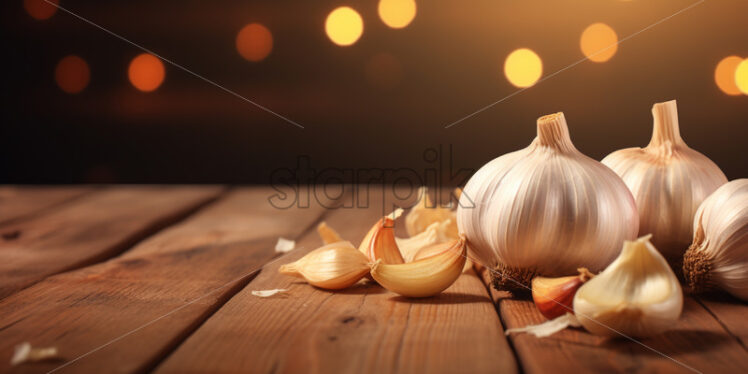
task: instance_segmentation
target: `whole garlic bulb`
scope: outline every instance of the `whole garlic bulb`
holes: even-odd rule
[[[748,301],[748,179],[739,179],[727,183],[719,188],[702,203],[694,217],[694,238],[691,246],[685,255],[683,267],[684,275],[690,287],[697,291],[717,286],[742,299]]]
[[[682,291],[677,278],[664,258],[649,241],[651,234],[633,241],[626,241],[619,257],[602,272],[581,286],[575,295],[573,305],[574,313],[584,328],[596,335],[613,336],[623,334],[627,336],[642,337],[655,335],[671,327],[678,319],[682,311],[683,299]]]
[[[693,217],[701,202],[727,180],[724,174],[715,163],[702,154],[688,147],[680,136],[676,100],[658,103],[653,106],[654,128],[650,143],[644,148],[627,148],[612,153],[603,159],[602,163],[614,170],[624,181],[631,191],[636,201],[640,218],[639,235],[653,234],[653,243],[671,263],[680,261],[692,238],[692,229]]]
[[[607,167],[579,152],[572,144],[563,112],[539,118],[537,122],[538,135],[527,148],[494,159],[477,171],[467,184],[461,197],[457,212],[458,229],[467,236],[469,250],[482,264],[497,270],[492,272],[493,284],[497,289],[516,288],[520,285],[527,286],[534,275],[561,276],[573,273],[580,267],[585,267],[594,272],[602,269],[615,258],[624,240],[635,238],[638,231],[638,215],[633,197],[619,177]]]

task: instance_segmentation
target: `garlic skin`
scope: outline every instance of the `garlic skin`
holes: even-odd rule
[[[651,234],[633,241],[625,241],[619,257],[602,272],[584,284],[576,293],[573,304],[574,313],[584,327],[593,334],[607,336],[620,336],[645,337],[658,334],[673,326],[681,314],[683,303],[683,294],[678,280],[665,259],[649,241]]]
[[[494,287],[501,289],[527,287],[535,275],[554,277],[572,274],[580,267],[585,267],[594,272],[601,270],[615,258],[624,240],[636,238],[639,218],[633,197],[621,179],[607,167],[579,152],[572,144],[563,112],[539,118],[537,122],[538,135],[527,148],[496,158],[478,170],[465,186],[457,211],[458,230],[467,236],[469,251],[482,264],[491,268]]]
[[[702,154],[688,147],[680,136],[676,100],[655,104],[652,108],[654,127],[650,143],[644,148],[635,147],[615,151],[603,159],[602,163],[608,166],[622,178],[631,191],[636,201],[640,218],[639,235],[653,233],[653,243],[671,263],[678,263],[691,242],[693,233],[692,229],[694,214],[704,199],[728,180],[716,164]]]
[[[720,187],[701,204],[694,218],[694,238],[691,246],[684,256],[683,270],[686,281],[694,291],[702,291],[716,286],[743,300],[748,301],[748,179],[739,179],[727,183]]]
[[[339,242],[326,245],[310,252],[295,262],[288,264],[280,265],[279,273],[303,278],[310,284],[317,287],[332,290],[336,290],[346,288],[356,283],[369,272],[370,266],[368,258],[349,242]]]

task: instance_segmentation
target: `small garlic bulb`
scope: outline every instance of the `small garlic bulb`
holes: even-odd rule
[[[692,226],[694,214],[703,200],[721,185],[727,182],[726,177],[716,164],[702,154],[688,147],[680,136],[676,100],[653,105],[654,128],[650,143],[644,148],[629,148],[615,151],[601,161],[620,175],[631,191],[636,201],[640,218],[639,235],[653,233],[653,243],[672,264],[680,261],[692,238]]]
[[[690,287],[697,291],[717,286],[742,299],[748,301],[748,179],[739,179],[727,183],[719,188],[702,203],[694,218],[694,236],[693,243],[685,255],[683,267],[684,275]]]
[[[682,291],[677,278],[664,258],[649,241],[651,234],[633,241],[626,241],[619,257],[602,272],[580,287],[575,296],[573,304],[574,313],[585,329],[597,335],[612,336],[626,335],[636,337],[647,337],[663,332],[675,323],[681,314],[683,303]]]
[[[638,229],[638,215],[633,197],[620,178],[607,167],[579,152],[572,144],[563,112],[538,118],[537,125],[538,135],[527,148],[498,157],[478,170],[465,186],[457,212],[458,230],[466,235],[470,251],[482,264],[495,269],[492,273],[494,287],[499,289],[516,288],[519,282],[527,287],[534,275],[562,276],[574,273],[580,267],[585,267],[594,272],[601,270],[615,258],[624,239],[635,239]]]

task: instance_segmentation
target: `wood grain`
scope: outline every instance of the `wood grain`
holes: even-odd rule
[[[277,274],[280,264],[293,261],[322,243],[315,233],[309,233],[299,244],[303,247],[264,267],[260,275],[211,317],[155,370],[160,373],[233,372],[264,373],[378,373],[387,372],[410,373],[484,373],[493,372],[512,373],[517,371],[515,360],[502,332],[501,325],[484,285],[474,272],[466,273],[451,287],[438,297],[416,300],[402,298],[371,283],[361,283],[344,291],[330,292],[312,287],[297,279]],[[325,220],[343,236],[357,245],[367,231],[382,215],[381,202],[370,202],[370,209],[338,209]],[[251,290],[290,288],[289,297],[259,298],[251,294]],[[382,194],[370,193],[373,199]]]
[[[633,341],[623,338],[608,339],[592,335],[580,328],[570,328],[546,338],[539,338],[526,334],[512,334],[511,340],[524,371],[528,373],[544,373],[548,372],[569,373],[591,372],[622,373],[638,372],[657,373],[709,372],[726,373],[746,372],[748,368],[748,356],[742,346],[700,305],[693,298],[687,297],[684,302],[683,314],[677,324],[672,330],[655,337]],[[511,294],[490,289],[500,311],[500,316],[506,328],[520,327],[545,321],[528,296],[513,297]],[[484,283],[491,284],[484,270]]]
[[[709,311],[722,326],[748,351],[748,305],[744,302],[728,294],[719,292],[714,292],[697,296],[696,300]]]
[[[187,220],[143,242],[123,255],[103,263],[51,277],[0,302],[0,353],[8,358],[15,344],[28,341],[37,346],[57,346],[63,357],[61,361],[29,364],[14,368],[14,372],[47,372],[97,348],[93,353],[64,367],[60,372],[112,372],[127,373],[148,370],[170,351],[252,277],[267,260],[275,256],[274,246],[279,236],[293,238],[310,229],[325,210],[317,204],[305,209],[277,210],[268,204],[269,189],[257,188],[236,191]],[[8,361],[4,359],[0,361],[0,372],[8,370]]]
[[[19,186],[0,186],[0,226],[29,217],[92,192],[95,188],[78,186],[67,187],[63,186],[55,187]],[[13,232],[0,229],[3,236],[14,236]]]
[[[0,239],[0,299],[28,286],[50,275],[94,263],[117,254],[167,225],[186,216],[195,209],[218,196],[222,187],[126,187],[110,189],[85,197],[46,214],[30,219],[4,226],[2,231],[15,233]]]

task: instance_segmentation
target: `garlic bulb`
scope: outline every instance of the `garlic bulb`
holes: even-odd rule
[[[678,280],[665,259],[649,241],[651,234],[633,241],[626,241],[619,257],[604,270],[579,288],[573,301],[574,313],[585,329],[597,335],[614,336],[622,334],[635,337],[643,337],[655,335],[671,327],[678,319],[682,311],[683,299],[682,291]]]
[[[694,238],[693,243],[685,255],[683,267],[684,275],[690,287],[697,291],[717,286],[742,299],[748,301],[748,179],[739,179],[727,183],[719,188],[702,203],[694,218]]]
[[[537,122],[538,135],[527,148],[498,157],[478,170],[465,187],[457,211],[458,230],[466,235],[471,254],[484,265],[496,269],[492,273],[494,287],[501,289],[517,287],[519,283],[526,287],[534,275],[562,276],[574,273],[578,267],[585,267],[594,272],[601,270],[615,258],[624,239],[634,239],[638,231],[638,215],[633,197],[620,178],[607,167],[579,152],[572,144],[563,112],[539,118]]]
[[[640,219],[639,235],[653,233],[653,243],[671,263],[680,261],[692,238],[692,226],[694,214],[703,200],[721,185],[727,182],[726,177],[716,164],[702,154],[688,147],[680,136],[676,104],[675,100],[653,105],[654,128],[650,143],[644,148],[627,148],[612,153],[603,159],[602,163],[614,170],[624,181],[632,192],[637,204]]]

